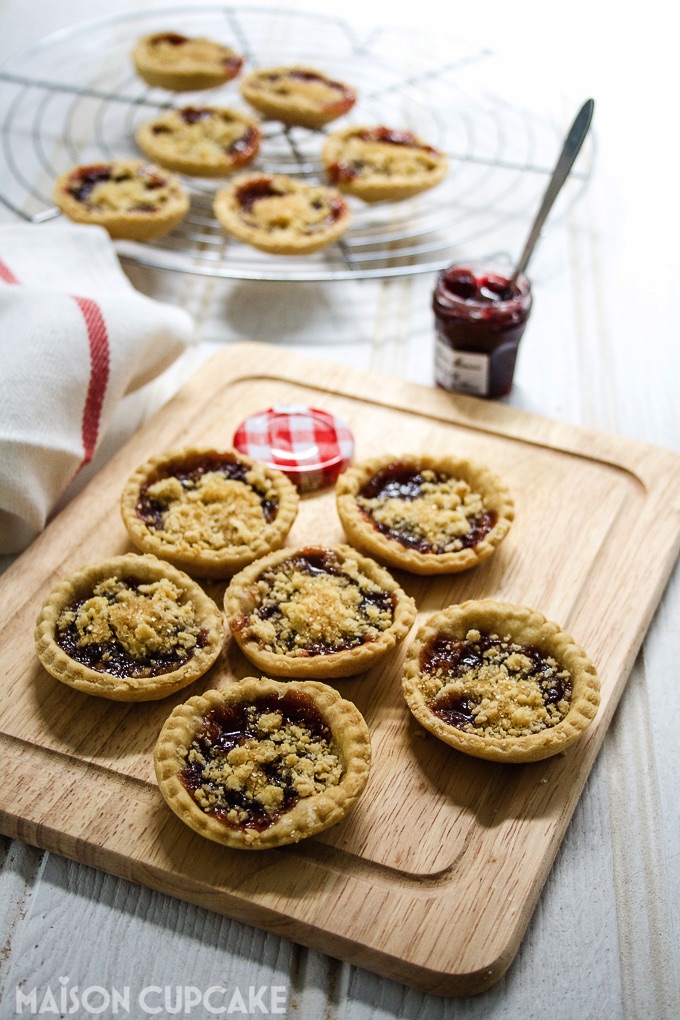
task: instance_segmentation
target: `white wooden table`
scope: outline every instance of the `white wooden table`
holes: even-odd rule
[[[386,1018],[492,1017],[496,1020],[603,1018],[666,1020],[680,1016],[679,961],[680,904],[677,728],[680,715],[680,573],[675,569],[515,962],[500,983],[474,1000],[447,1000],[429,996],[238,923],[8,839],[0,839],[0,1018],[16,1016],[16,989],[52,989],[58,1008],[61,987],[131,988],[133,1000],[144,987],[224,985],[241,990],[247,1010],[249,989],[279,987],[289,1018],[359,1020]],[[428,0],[410,6],[345,0],[342,13],[362,29],[387,22],[461,35],[509,56],[542,89],[546,83],[573,98],[574,107],[589,95],[596,97],[597,169],[584,196],[565,220],[547,234],[531,266],[536,301],[509,403],[546,415],[680,450],[677,239],[679,235],[672,41],[659,0],[653,0],[633,23],[621,10],[595,10],[584,0],[576,0],[560,15],[536,0],[511,10],[498,0],[454,10]],[[200,343],[159,381],[126,402],[96,461],[100,465],[138,424],[145,420],[209,353],[238,339],[250,338],[432,385],[431,275],[389,282],[318,284],[233,283],[170,275],[126,265],[133,284],[149,294],[183,305],[195,315]],[[4,60],[48,31],[117,9],[154,7],[154,2],[0,0],[0,60]],[[210,1016],[205,1006],[178,1015]],[[94,1015],[81,1005],[75,1017]]]

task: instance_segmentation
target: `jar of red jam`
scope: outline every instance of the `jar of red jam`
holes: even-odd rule
[[[479,261],[452,265],[441,272],[433,296],[436,330],[435,363],[435,379],[437,384],[447,390],[471,393],[485,397],[500,397],[511,391],[518,347],[532,306],[531,285],[523,274],[512,286],[508,275],[492,263]]]

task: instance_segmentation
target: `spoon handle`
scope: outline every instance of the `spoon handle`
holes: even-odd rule
[[[594,99],[588,99],[578,113],[569,131],[535,219],[525,245],[510,282],[514,285],[519,275],[525,271],[544,224],[556,198],[567,178],[589,130],[594,110]]]

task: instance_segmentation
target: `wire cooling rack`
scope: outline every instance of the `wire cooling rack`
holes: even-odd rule
[[[238,90],[238,79],[219,89],[177,94],[146,86],[133,70],[129,55],[138,36],[164,30],[219,39],[244,55],[247,68],[297,63],[310,65],[355,86],[360,97],[353,111],[326,130],[352,123],[408,128],[448,154],[452,166],[443,184],[411,200],[370,205],[351,198],[352,225],[342,239],[319,253],[302,257],[271,256],[226,236],[212,215],[212,197],[222,182],[185,178],[192,199],[189,217],[173,233],[152,243],[115,242],[119,255],[150,267],[232,279],[313,281],[355,278],[388,278],[438,270],[460,255],[494,253],[506,242],[518,251],[553,167],[566,127],[577,108],[545,97],[545,89],[534,82],[528,95],[523,95],[515,72],[487,51],[423,35],[382,28],[366,37],[340,19],[271,8],[186,6],[112,16],[83,23],[49,36],[0,69],[0,110],[3,115],[0,156],[0,202],[22,219],[41,224],[59,215],[51,197],[54,179],[72,165],[140,155],[133,138],[137,126],[166,108],[209,103],[247,110]],[[252,168],[288,174],[309,182],[325,181],[319,157],[324,133],[268,121],[263,126],[263,147]],[[588,139],[550,221],[554,224],[574,202],[589,177],[593,159],[593,145]]]

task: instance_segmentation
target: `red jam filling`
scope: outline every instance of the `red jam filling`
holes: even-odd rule
[[[481,313],[484,318],[492,318],[500,314],[499,303],[519,298],[522,294],[517,286],[512,286],[509,280],[499,275],[491,274],[476,276],[469,270],[464,268],[456,268],[444,272],[441,281],[441,286],[443,290],[461,301],[479,303],[484,306]]]
[[[68,189],[69,194],[77,200],[84,203],[87,199],[96,185],[103,181],[111,180],[111,167],[105,164],[98,164],[79,168],[72,173],[69,179],[70,183]]]
[[[326,218],[326,223],[334,223],[343,216],[347,214],[347,206],[343,200],[339,198],[332,198],[328,206],[328,214]],[[322,208],[323,203],[317,200],[312,202],[312,206],[317,209]],[[317,229],[321,225],[316,225]]]
[[[156,652],[142,659],[133,657],[116,639],[105,642],[82,645],[78,643],[78,631],[74,621],[69,627],[63,630],[57,629],[55,636],[56,642],[70,658],[93,670],[120,678],[140,678],[159,675],[174,671],[186,662],[193,654],[193,650],[185,651],[178,649],[168,652]],[[120,582],[133,591],[137,591],[140,585],[147,582],[131,577],[120,578]],[[197,634],[196,647],[203,648],[208,644],[209,636],[207,630],[202,630]],[[87,602],[91,595],[72,604],[66,608],[77,613],[81,606]],[[107,596],[112,604],[115,600],[115,596]]]
[[[300,551],[272,569],[264,572],[257,579],[263,582],[273,581],[282,571],[291,574],[299,570],[312,576],[345,576],[350,583],[357,585],[361,593],[361,601],[357,610],[369,627],[370,623],[368,612],[371,607],[376,607],[380,611],[388,612],[393,616],[397,601],[395,593],[382,590],[377,592],[361,586],[359,582],[345,574],[340,563],[332,550],[310,547]],[[352,636],[341,642],[316,642],[305,647],[304,656],[324,655],[351,649],[374,639],[370,634]],[[275,624],[277,619],[282,619],[281,605],[273,598],[265,594],[252,612],[251,616],[263,620],[271,620]],[[242,616],[230,623],[231,628],[242,632],[247,630],[250,618]],[[295,646],[294,636],[287,641],[288,651],[292,651]]]
[[[435,149],[418,141],[413,133],[407,130],[397,130],[388,128],[383,126],[373,128],[369,128],[361,131],[355,136],[362,140],[373,143],[389,144],[415,148],[432,153],[436,153]]]
[[[215,708],[207,714],[199,731],[190,748],[198,751],[207,763],[220,762],[233,749],[258,735],[257,719],[260,714],[281,713],[284,725],[293,723],[307,728],[316,740],[331,742],[331,731],[314,704],[298,692],[290,691],[281,698],[270,696],[255,701],[256,714],[248,712],[249,705],[239,704]],[[192,796],[201,787],[206,785],[218,794],[219,802],[207,812],[229,828],[266,830],[295,805],[300,798],[290,781],[290,769],[278,758],[259,766],[265,773],[268,783],[283,789],[283,800],[279,810],[271,814],[255,800],[241,791],[229,789],[222,784],[215,784],[205,778],[205,766],[199,762],[188,762],[180,774],[180,781]],[[233,808],[246,814],[247,818],[237,824],[227,817]]]
[[[413,501],[423,496],[423,484],[443,483],[449,480],[449,476],[436,472],[434,479],[425,479],[418,469],[411,465],[399,462],[392,462],[379,470],[361,489],[359,495],[364,498],[384,501],[395,498],[407,501]],[[435,553],[440,554],[447,551],[444,546],[432,546],[405,522],[398,528],[391,528],[375,520],[369,509],[359,506],[360,511],[376,530],[405,547],[421,553]],[[474,548],[496,525],[498,516],[495,510],[486,510],[469,518],[470,528],[469,532],[457,537],[461,544],[461,548]]]
[[[318,81],[333,89],[339,93],[339,98],[323,105],[322,109],[326,112],[336,111],[339,112],[345,112],[353,106],[356,98],[354,91],[343,83],[332,80],[321,74],[311,71],[307,71],[303,69],[295,69],[287,73],[287,77],[304,81]]]
[[[176,33],[164,33],[153,36],[149,41],[151,45],[158,45],[162,43],[167,43],[174,46],[182,45],[188,42],[189,40],[186,36]]]
[[[434,637],[422,649],[419,662],[421,673],[444,675],[448,683],[472,670],[477,670],[488,665],[489,660],[484,655],[485,650],[502,648],[502,642],[497,638],[481,634],[479,641],[474,642],[441,636]],[[541,652],[534,646],[521,646],[515,650],[532,661],[531,669],[523,675],[534,679],[538,684],[543,700],[546,705],[570,700],[572,691],[570,680],[557,676],[555,668],[549,665]],[[449,725],[461,729],[476,724],[473,709],[476,704],[472,697],[460,697],[450,693],[436,697],[428,706],[431,712]]]
[[[258,143],[258,132],[253,128],[249,126],[244,134],[231,143],[227,150],[232,157],[235,164],[239,164],[247,162],[251,157]]]
[[[188,124],[193,124],[209,118],[213,116],[213,109],[207,108],[185,107],[179,111],[179,115],[184,122]]]
[[[163,514],[168,507],[148,494],[148,488],[163,479],[171,477],[177,478],[185,490],[191,490],[207,472],[220,472],[225,478],[247,484],[259,496],[265,521],[270,524],[275,518],[278,511],[278,503],[267,498],[266,494],[248,482],[247,477],[250,467],[230,454],[215,453],[208,456],[199,455],[171,464],[167,464],[145,482],[141,488],[136,508],[137,515],[150,530],[163,531]]]
[[[235,77],[240,71],[244,62],[242,57],[235,55],[231,55],[222,59],[222,63],[225,68],[230,74],[231,77]]]
[[[326,170],[328,178],[331,183],[336,185],[351,181],[360,175],[365,165],[359,161],[353,161],[351,164],[344,161],[336,161],[327,165]]]
[[[238,188],[236,192],[236,198],[240,206],[245,212],[249,212],[257,201],[262,198],[280,196],[281,192],[277,191],[269,178],[264,177],[262,178],[249,180]]]

